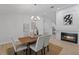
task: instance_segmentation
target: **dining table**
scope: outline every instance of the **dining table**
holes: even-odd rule
[[[22,36],[24,37],[19,37],[19,41],[23,44],[28,45],[32,44],[36,42],[38,37],[36,36],[30,37],[32,36]]]

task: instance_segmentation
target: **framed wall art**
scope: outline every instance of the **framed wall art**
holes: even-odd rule
[[[67,14],[65,15],[64,16],[64,25],[72,25],[73,21],[73,15],[71,14]]]

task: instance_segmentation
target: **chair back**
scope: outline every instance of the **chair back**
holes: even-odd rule
[[[44,37],[43,46],[45,47],[49,44],[50,36],[52,35],[47,35],[45,36]]]
[[[41,37],[38,37],[35,48],[36,48],[37,51],[42,49],[43,47],[43,41],[44,37],[43,36],[39,36]]]
[[[11,38],[11,42],[15,51],[16,51],[16,43],[15,39],[17,38]]]

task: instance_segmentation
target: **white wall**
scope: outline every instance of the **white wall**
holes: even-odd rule
[[[4,43],[10,42],[10,40],[12,37],[21,36],[25,34],[23,33],[23,24],[27,23],[26,24],[29,24],[31,19],[30,19],[30,16],[24,15],[24,14],[0,14],[0,44],[4,44]],[[43,22],[44,24],[41,24],[41,25],[39,29],[41,29],[41,33],[44,32],[42,31],[43,28],[41,28],[41,26],[43,26],[45,24],[46,28],[45,28],[46,30],[45,31],[50,33],[53,33],[51,32],[53,30],[51,29],[51,24],[52,22],[49,19],[46,18],[46,19],[41,16],[39,16],[41,20],[45,19],[45,22]],[[47,20],[46,20],[47,19]],[[38,25],[39,25],[39,24]]]
[[[27,24],[30,23],[30,17],[31,15],[30,16],[26,14],[15,14],[14,12],[13,14],[9,13],[9,14],[5,13],[4,14],[0,14],[0,44],[3,44],[7,42],[9,42],[11,37],[14,37],[14,36],[21,36],[25,34],[23,33],[23,25],[24,23],[27,23]],[[43,22],[44,24],[40,26],[44,26],[45,30],[42,30],[49,33],[49,34],[52,34],[52,22],[54,22],[55,23],[55,13],[52,12],[52,14],[50,14],[50,17],[49,14],[43,15],[41,14],[41,15],[39,15],[35,13],[36,16],[39,16],[44,22]],[[33,16],[33,14],[32,15]],[[51,17],[52,16],[52,17]],[[41,32],[42,32],[42,31]]]
[[[49,21],[49,19],[46,21],[45,21],[43,25],[45,26],[43,26],[44,28],[44,32],[49,34],[52,35],[52,23],[53,22]]]
[[[64,9],[56,12],[56,22],[57,30],[64,30],[75,31],[79,31],[79,5],[75,5],[77,6],[74,6],[67,8]],[[66,14],[72,14],[73,16],[73,24],[71,25],[64,25],[63,20],[63,16]]]
[[[52,27],[55,26],[56,22],[56,11],[53,11],[48,14],[44,15],[43,14],[44,24],[44,29],[45,27],[44,32],[49,32],[47,33],[52,34]]]
[[[74,6],[69,8],[66,8],[57,12],[56,15],[56,28],[57,32],[56,35],[56,39],[60,39],[59,40],[61,39],[61,32],[75,33],[78,34],[78,45],[79,43],[79,5]],[[73,16],[73,21],[72,25],[64,25],[63,20],[63,16],[66,14],[72,14]]]
[[[20,15],[12,14],[14,15],[10,14],[7,15],[5,14],[1,15],[0,16],[0,44],[4,43],[9,41],[10,37],[12,37],[16,35],[16,36],[20,36],[23,35],[23,24],[25,23],[29,23],[29,20],[28,16],[24,15]]]

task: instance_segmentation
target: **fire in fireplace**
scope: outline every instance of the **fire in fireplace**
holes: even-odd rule
[[[61,32],[61,40],[70,42],[77,43],[78,41],[77,42],[78,38],[77,39],[78,35],[78,34],[73,33],[69,33]]]

